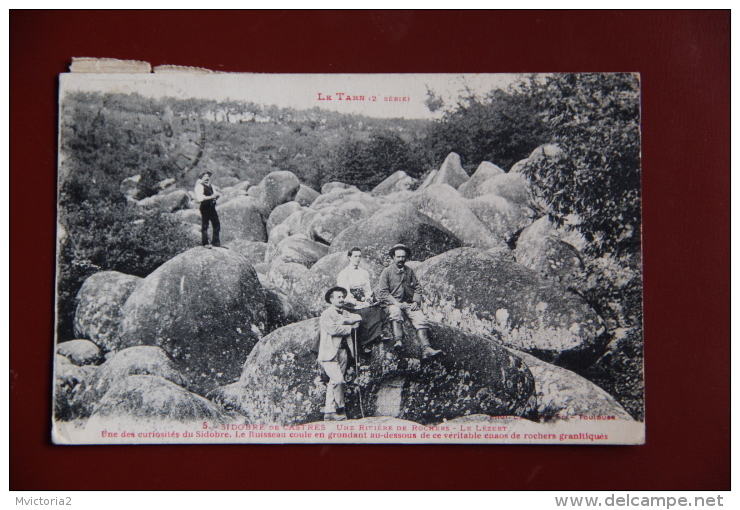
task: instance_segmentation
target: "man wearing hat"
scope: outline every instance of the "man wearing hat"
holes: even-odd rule
[[[210,181],[211,176],[211,172],[205,171],[200,174],[196,183],[194,190],[196,199],[200,205],[200,210],[202,218],[201,230],[202,234],[202,245],[207,248],[214,246],[218,247],[221,246],[219,237],[220,229],[220,223],[216,208],[216,202],[222,195],[217,187],[212,185]],[[212,245],[209,243],[208,232],[209,221],[213,227],[213,232]]]
[[[387,308],[393,328],[394,349],[400,350],[403,346],[403,322],[406,317],[411,321],[417,332],[422,349],[422,359],[430,358],[443,352],[434,349],[429,345],[428,332],[429,327],[427,319],[420,307],[422,298],[421,288],[414,271],[405,266],[406,261],[411,255],[411,250],[403,244],[397,244],[388,251],[393,261],[380,275],[378,287],[378,298]]]
[[[321,314],[320,323],[320,340],[318,356],[318,361],[330,379],[327,384],[324,417],[324,421],[339,421],[347,419],[344,409],[344,376],[348,362],[348,351],[354,358],[355,354],[353,343],[350,338],[352,331],[358,327],[361,321],[361,316],[347,312],[344,308],[347,291],[342,287],[334,286],[325,293],[325,301],[331,305]]]

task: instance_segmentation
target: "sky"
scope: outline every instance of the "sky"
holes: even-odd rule
[[[495,88],[505,88],[522,75],[514,74],[277,74],[231,73],[196,74],[178,73],[105,74],[91,73],[65,73],[60,76],[60,98],[67,92],[77,91],[123,93],[137,92],[143,96],[159,98],[165,96],[180,98],[194,97],[203,99],[249,101],[259,104],[305,109],[320,107],[344,113],[351,113],[383,118],[431,119],[440,116],[429,111],[425,104],[427,87],[443,98],[448,105],[467,87],[477,93],[483,94]]]

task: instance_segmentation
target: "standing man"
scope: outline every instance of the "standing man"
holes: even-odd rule
[[[406,261],[411,255],[411,250],[403,244],[398,244],[389,249],[389,254],[394,261],[383,270],[379,279],[378,290],[378,298],[387,308],[393,326],[394,344],[394,349],[399,350],[403,347],[403,322],[405,318],[409,318],[417,332],[422,349],[422,360],[442,353],[442,351],[433,349],[430,345],[428,337],[429,324],[426,317],[420,308],[422,297],[421,287],[413,270],[405,266]]]
[[[196,183],[194,190],[195,196],[197,201],[200,205],[200,210],[202,218],[202,224],[201,228],[202,236],[202,245],[207,248],[214,246],[221,247],[219,235],[220,231],[220,223],[216,208],[216,202],[222,195],[217,187],[211,184],[212,172],[206,171],[200,174]],[[213,225],[213,231],[212,244],[209,243],[208,232],[208,226],[209,222]]]
[[[344,308],[347,291],[342,287],[335,286],[329,289],[325,295],[325,301],[331,305],[321,314],[320,323],[320,340],[318,358],[320,364],[330,379],[327,385],[324,412],[324,421],[340,421],[348,419],[345,412],[344,388],[345,384],[344,377],[348,362],[348,354],[356,356],[350,336],[353,330],[359,326],[362,318],[358,315],[349,313]]]

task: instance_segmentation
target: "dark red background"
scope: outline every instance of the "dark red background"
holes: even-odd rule
[[[13,11],[10,15],[11,164],[10,173],[11,240],[10,259],[10,489],[411,489],[730,489],[730,171],[730,11],[380,12],[163,12]],[[54,283],[57,75],[66,71],[72,56],[108,57],[204,67],[216,70],[286,73],[637,71],[643,76],[643,185],[647,444],[643,446],[243,446],[55,446],[50,443],[50,429]],[[343,476],[326,476],[339,469]]]

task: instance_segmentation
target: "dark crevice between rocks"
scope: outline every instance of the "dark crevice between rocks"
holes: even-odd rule
[[[510,237],[506,240],[505,241],[510,250],[514,250],[516,249],[516,245],[520,236],[524,229],[525,228],[521,228],[513,233]]]
[[[331,244],[331,242],[321,237],[318,233],[314,232],[312,232],[311,239],[316,242],[326,246],[329,247]]]

